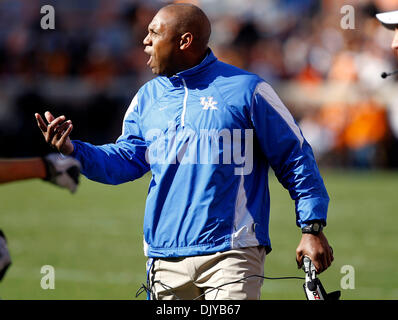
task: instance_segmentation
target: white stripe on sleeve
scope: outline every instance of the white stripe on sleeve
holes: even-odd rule
[[[137,93],[132,100],[125,114],[123,121],[122,131],[122,135],[126,134],[125,133],[125,122],[129,114],[135,110],[135,109],[138,105],[138,100]]]
[[[254,94],[260,94],[269,104],[283,119],[288,125],[297,138],[300,142],[300,146],[302,146],[304,139],[298,126],[295,122],[293,117],[290,112],[281,100],[273,89],[267,82],[262,82],[257,85]]]

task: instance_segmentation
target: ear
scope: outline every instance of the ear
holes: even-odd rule
[[[182,35],[181,34],[180,43],[180,48],[181,50],[185,50],[191,47],[193,41],[193,37],[192,33],[188,32],[187,32]]]

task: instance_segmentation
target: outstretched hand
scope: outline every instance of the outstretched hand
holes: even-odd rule
[[[69,136],[73,128],[71,120],[66,120],[65,116],[60,116],[56,118],[49,112],[45,112],[45,117],[47,124],[40,115],[41,114],[36,113],[35,116],[38,125],[44,137],[46,142],[51,146],[56,149],[60,152],[65,155],[69,155],[73,152],[74,148]]]

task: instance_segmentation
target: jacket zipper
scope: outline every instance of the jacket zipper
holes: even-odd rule
[[[184,97],[183,104],[183,108],[181,116],[181,125],[184,129],[185,123],[185,118],[187,105],[188,91],[188,90],[185,79],[181,77],[183,84],[185,92]]]

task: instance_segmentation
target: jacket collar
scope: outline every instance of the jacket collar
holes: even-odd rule
[[[202,61],[201,63],[189,69],[179,72],[175,75],[169,78],[176,77],[182,77],[182,78],[194,76],[202,72],[211,64],[217,60],[217,59],[210,48],[208,48],[208,51],[206,56]]]

